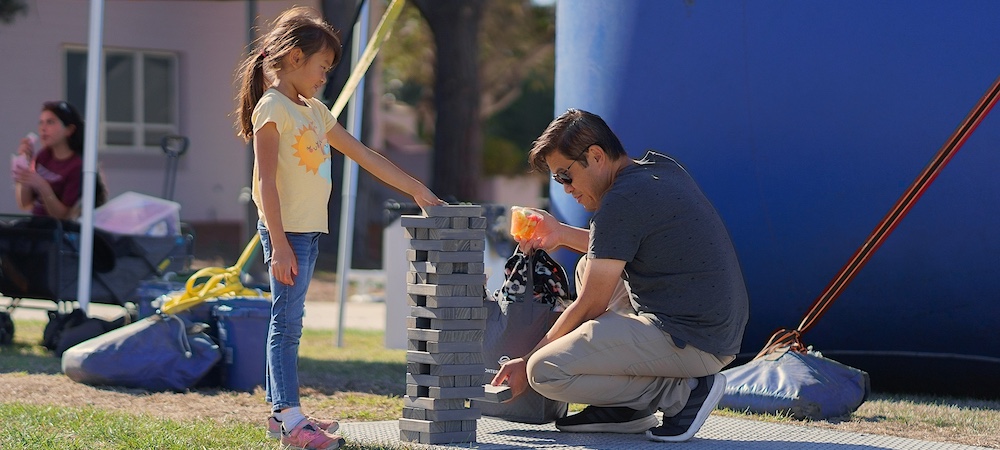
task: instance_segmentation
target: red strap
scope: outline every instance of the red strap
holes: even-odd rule
[[[1000,78],[999,76],[931,161],[903,194],[862,245],[813,303],[796,330],[778,329],[771,337],[768,342],[755,359],[765,355],[781,347],[789,347],[793,350],[804,352],[806,349],[801,341],[801,335],[813,327],[841,293],[895,228],[988,113],[1000,98]]]

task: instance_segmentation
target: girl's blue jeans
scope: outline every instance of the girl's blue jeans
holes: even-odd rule
[[[266,360],[266,376],[265,381],[266,401],[272,404],[272,411],[277,411],[287,408],[300,406],[298,371],[298,351],[301,337],[306,293],[312,278],[318,254],[319,232],[311,233],[285,233],[297,261],[298,269],[293,285],[288,285],[278,282],[271,273],[270,282],[272,298],[271,315],[267,339]],[[270,269],[272,246],[269,233],[260,220],[258,226],[265,265]]]

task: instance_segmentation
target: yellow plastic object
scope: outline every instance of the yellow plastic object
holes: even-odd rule
[[[228,268],[212,267],[204,268],[194,273],[187,281],[184,290],[169,294],[169,298],[161,305],[160,311],[165,314],[175,314],[190,308],[208,299],[222,297],[253,296],[257,297],[263,295],[261,291],[244,287],[240,280],[244,267],[255,252],[260,241],[259,235],[255,234],[243,251],[236,264]],[[270,293],[263,293],[265,297]]]
[[[541,220],[540,216],[534,213],[528,208],[513,206],[511,209],[511,234],[515,239],[520,240],[530,239],[534,233],[537,223]]]

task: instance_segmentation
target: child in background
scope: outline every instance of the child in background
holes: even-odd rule
[[[22,210],[31,211],[33,215],[73,220],[80,216],[80,201],[82,197],[83,143],[84,124],[81,115],[72,105],[64,101],[44,102],[39,117],[37,143],[42,148],[36,149],[36,143],[29,137],[22,138],[17,151],[19,163],[11,169],[15,185],[15,199]],[[96,180],[95,206],[100,206],[107,200],[107,192],[99,175]]]
[[[267,346],[266,400],[271,404],[272,414],[268,419],[268,436],[280,438],[283,445],[301,449],[334,449],[345,443],[336,433],[338,423],[307,418],[300,409],[297,364],[305,297],[317,257],[319,234],[328,232],[327,207],[332,187],[331,148],[335,148],[384,182],[410,195],[420,207],[444,204],[427,187],[351,136],[337,122],[325,105],[314,97],[324,86],[328,73],[341,59],[341,43],[335,30],[311,8],[299,7],[287,10],[276,19],[270,32],[260,38],[238,72],[239,87],[237,125],[243,138],[254,143],[252,197],[258,209],[258,226],[265,262],[269,268],[272,293],[272,307]]]

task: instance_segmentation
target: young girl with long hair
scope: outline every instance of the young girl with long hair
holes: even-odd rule
[[[21,139],[17,152],[28,164],[23,167],[14,167],[12,172],[15,183],[15,198],[20,208],[37,216],[47,216],[59,219],[76,219],[80,214],[80,201],[82,197],[83,141],[84,124],[81,116],[72,105],[64,101],[44,102],[38,124],[38,140],[41,147],[35,153],[34,144],[28,137]],[[101,206],[108,198],[101,178],[97,176],[95,206]]]
[[[410,195],[421,207],[443,204],[427,187],[351,136],[337,122],[325,105],[314,97],[326,83],[328,73],[341,59],[341,43],[335,30],[311,8],[298,7],[287,10],[276,19],[270,31],[259,39],[238,72],[239,93],[236,114],[240,137],[253,142],[254,156],[252,198],[258,209],[258,223],[265,263],[269,268],[272,297],[272,307],[267,346],[266,400],[271,404],[272,415],[268,419],[268,436],[280,438],[283,445],[304,449],[334,449],[345,441],[335,433],[338,423],[307,418],[300,409],[297,364],[305,297],[317,257],[319,234],[328,232],[327,206],[332,187],[331,148],[336,149],[384,182]]]

